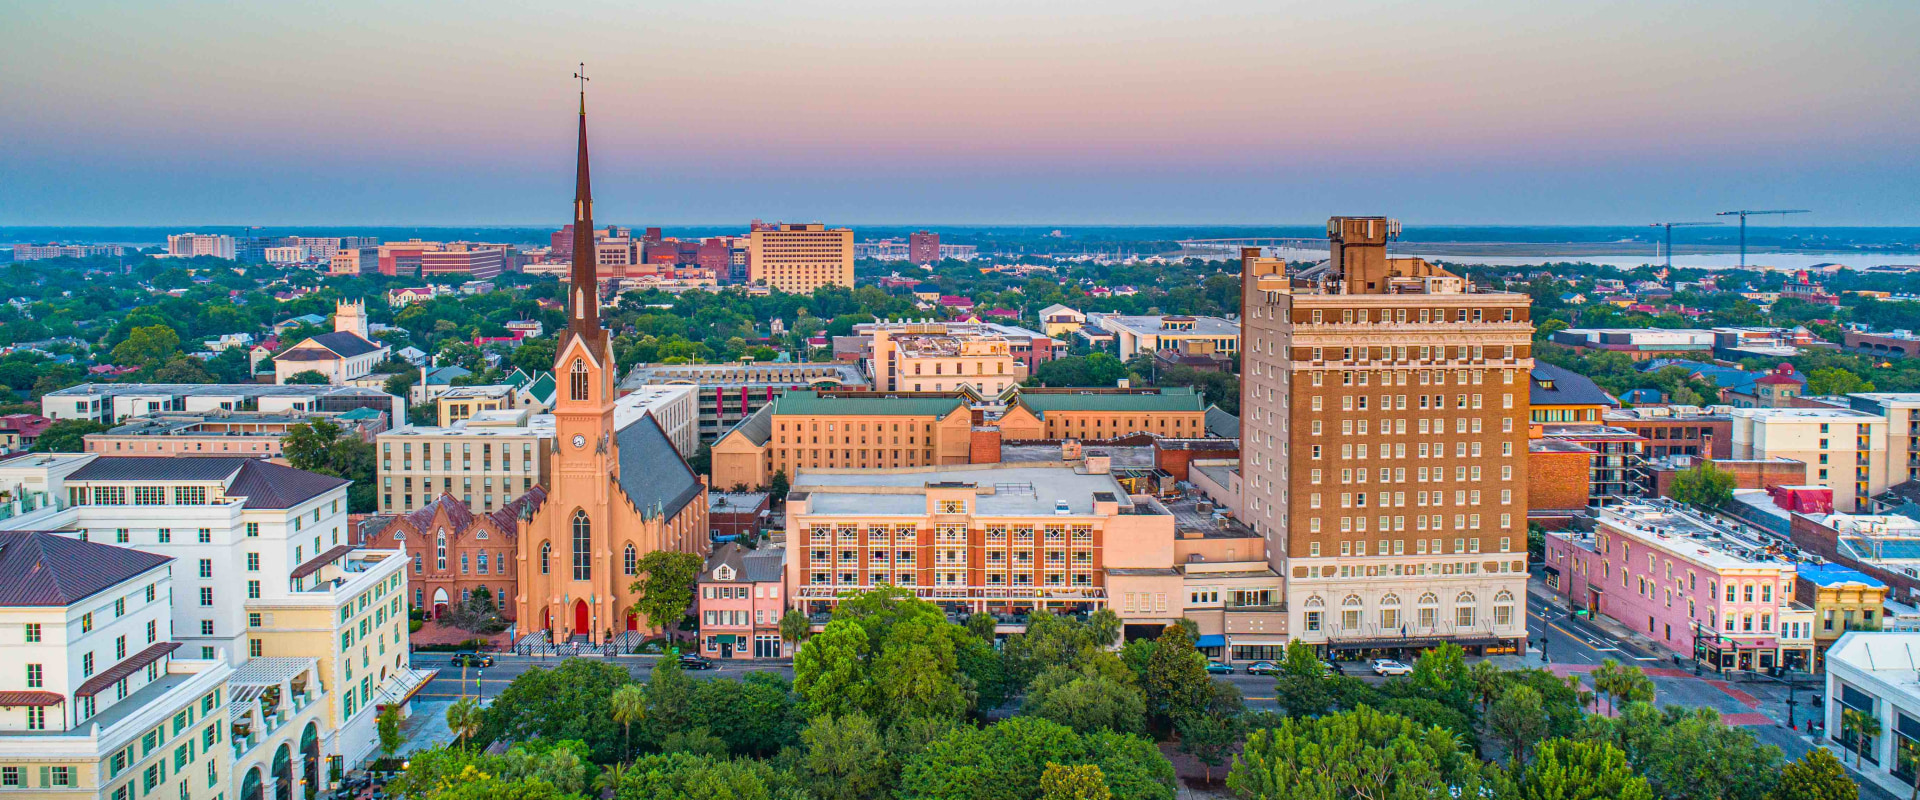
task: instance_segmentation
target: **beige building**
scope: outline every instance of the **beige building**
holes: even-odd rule
[[[1732,410],[1732,458],[1737,460],[1786,458],[1806,463],[1806,484],[1831,488],[1835,510],[1844,513],[1869,510],[1870,498],[1889,487],[1888,417],[1865,412],[1838,408],[1745,408]],[[1906,475],[1904,463],[1899,474]]]
[[[712,447],[713,485],[725,489],[743,485],[749,489],[765,488],[776,473],[783,473],[790,482],[804,469],[878,469],[969,464],[971,460],[972,416],[964,399],[956,395],[911,397],[852,392],[786,391],[724,435]]]
[[[754,229],[749,236],[749,282],[796,294],[809,294],[821,286],[836,285],[853,288],[854,279],[853,231],[846,228],[827,229],[823,224],[785,224]]]
[[[165,412],[134,418],[105,432],[84,435],[84,452],[127,455],[254,455],[272,458],[281,456],[283,439],[291,428],[323,418],[341,426],[345,434],[369,442],[388,426],[385,413],[364,408],[344,413],[307,412],[303,413],[224,411],[202,414]]]
[[[984,335],[951,335],[944,324],[911,325],[900,328],[876,327],[871,332],[872,352],[869,367],[874,387],[886,391],[970,391],[982,398],[996,398],[1008,388],[1019,384],[1028,377],[1028,366],[1013,355],[1011,341],[1003,337]]]
[[[1886,481],[1890,487],[1909,481],[1920,480],[1920,393],[1862,393],[1849,396],[1851,407],[1856,410],[1884,417],[1887,421],[1886,450]]]
[[[1082,439],[1101,440],[1117,438],[1136,433],[1148,433],[1171,438],[1199,438],[1205,436],[1206,402],[1191,386],[1137,389],[1059,389],[1023,388],[1009,401],[1007,410],[996,423],[1003,441]]]
[[[1525,643],[1527,446],[1531,326],[1527,295],[1485,291],[1419,258],[1389,258],[1385,250],[1399,223],[1377,216],[1329,220],[1330,259],[1295,270],[1250,248],[1243,254],[1241,519],[1266,538],[1269,564],[1284,577],[1293,637],[1348,653],[1416,649],[1449,640],[1477,652],[1514,652]]]
[[[436,418],[442,425],[451,425],[475,416],[480,413],[514,408],[515,386],[505,384],[450,387],[435,396]]]
[[[310,338],[274,356],[275,383],[285,384],[290,377],[308,371],[317,372],[326,377],[331,384],[340,385],[373,372],[373,368],[391,355],[391,347],[368,339],[368,322],[363,301],[344,301],[339,303],[333,320],[334,332]]]
[[[376,474],[379,485],[379,509],[382,514],[408,513],[430,504],[443,492],[463,500],[474,513],[490,512],[546,481],[546,452],[551,449],[555,429],[552,416],[531,414],[524,410],[479,411],[474,417],[446,426],[403,426],[377,436],[378,458]]]
[[[8,668],[0,671],[0,792],[19,797],[124,800],[160,793],[185,800],[213,800],[231,788],[232,752],[228,746],[227,681],[233,670],[224,661],[187,659],[170,637],[173,559],[46,532],[0,532],[0,642],[6,647]]]
[[[1106,331],[1115,337],[1118,357],[1124,362],[1141,353],[1152,354],[1162,350],[1182,350],[1197,342],[1208,347],[1204,352],[1228,354],[1237,352],[1240,336],[1240,325],[1233,321],[1215,317],[1174,315],[1168,316],[1139,316],[1112,314],[1089,314],[1086,324]]]

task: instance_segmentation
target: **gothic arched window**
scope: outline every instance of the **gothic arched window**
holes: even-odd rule
[[[573,580],[589,580],[591,576],[590,556],[591,548],[591,522],[583,510],[576,512],[572,520],[573,550]]]
[[[539,568],[540,574],[549,574],[550,570],[550,558],[551,546],[549,542],[543,542],[539,552]]]
[[[583,401],[588,399],[588,372],[582,360],[576,359],[572,368],[570,378],[572,400]]]
[[[637,568],[637,550],[630,542],[625,548],[623,561],[625,574],[631,576],[636,574]]]

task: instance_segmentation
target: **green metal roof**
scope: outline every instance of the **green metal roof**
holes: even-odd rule
[[[556,386],[556,382],[552,374],[544,371],[523,389],[527,394],[543,404],[551,404]]]
[[[1191,387],[1168,387],[1160,390],[1158,394],[1088,392],[1064,394],[1022,392],[1017,399],[1018,404],[1027,408],[1043,419],[1048,411],[1093,411],[1131,413],[1150,412],[1203,412],[1206,408],[1203,397]]]
[[[848,415],[931,416],[943,418],[954,410],[966,410],[966,403],[960,397],[902,397],[879,395],[871,397],[821,396],[814,390],[788,390],[775,399],[776,415]]]

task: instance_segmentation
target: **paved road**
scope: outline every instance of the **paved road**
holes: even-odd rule
[[[497,655],[495,666],[487,668],[465,668],[449,666],[449,653],[414,653],[410,665],[419,668],[433,668],[441,670],[416,696],[423,699],[448,701],[471,696],[490,698],[497,696],[516,677],[535,667],[552,668],[558,665],[560,659],[511,655]],[[688,671],[689,675],[698,679],[718,677],[739,678],[753,671],[774,671],[791,680],[792,670],[789,663],[742,662],[738,664],[716,661],[715,669]],[[637,679],[644,680],[658,656],[621,656],[602,659],[624,668]]]

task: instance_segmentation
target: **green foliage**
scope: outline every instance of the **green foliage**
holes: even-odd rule
[[[1654,796],[1646,780],[1634,773],[1624,752],[1609,744],[1552,739],[1539,743],[1530,762],[1514,761],[1512,800],[1653,800]]]
[[[1415,661],[1411,675],[1411,683],[1423,692],[1423,696],[1440,702],[1463,713],[1472,713],[1475,682],[1465,662],[1465,651],[1451,642],[1427,650]]]
[[[125,366],[149,366],[163,362],[178,351],[181,339],[172,327],[165,324],[157,324],[134,328],[126,338],[112,349],[111,356],[115,363]]]
[[[995,641],[997,621],[991,614],[977,612],[968,616],[965,621],[965,626],[969,632],[985,641],[990,642]]]
[[[1148,713],[1152,718],[1169,723],[1189,710],[1202,708],[1211,696],[1213,682],[1205,670],[1206,658],[1195,648],[1186,628],[1179,626],[1168,626],[1157,639],[1141,682]]]
[[[1030,385],[1049,387],[1109,387],[1117,385],[1120,379],[1131,377],[1127,365],[1114,356],[1104,353],[1096,353],[1086,356],[1072,356],[1060,357],[1040,364],[1028,381]]]
[[[84,436],[91,433],[99,433],[108,430],[110,426],[90,420],[65,419],[55,421],[44,430],[31,449],[34,452],[74,453],[85,451]]]
[[[1675,500],[1711,510],[1717,510],[1731,503],[1738,482],[1733,474],[1718,468],[1710,462],[1703,462],[1698,466],[1680,473],[1674,477],[1668,494]]]
[[[1506,690],[1497,702],[1493,704],[1488,716],[1488,724],[1494,733],[1506,746],[1511,760],[1523,763],[1526,759],[1529,746],[1548,731],[1548,721],[1543,700],[1538,692],[1528,686],[1520,685]]]
[[[1241,715],[1213,714],[1197,714],[1181,717],[1176,724],[1181,752],[1193,756],[1205,766],[1207,783],[1212,783],[1212,769],[1225,763],[1232,747],[1238,744],[1245,730]]]
[[[391,759],[406,742],[402,727],[402,719],[398,705],[388,705],[376,717],[376,725],[379,748],[383,757]]]
[[[1277,727],[1252,732],[1228,777],[1228,787],[1240,796],[1254,800],[1333,800],[1350,797],[1445,798],[1477,796],[1484,783],[1480,761],[1462,749],[1454,737],[1438,727],[1424,727],[1402,717],[1363,707],[1351,711],[1310,719],[1284,718]]]
[[[885,587],[843,599],[822,632],[808,639],[795,655],[795,687],[809,716],[840,716],[860,711],[881,720],[908,717],[958,717],[968,712],[986,689],[998,692],[999,662],[987,644],[948,620],[943,609],[902,590]]]
[[[1028,685],[1022,712],[1059,723],[1082,733],[1103,729],[1126,733],[1139,733],[1145,730],[1145,705],[1140,692],[1132,684],[1132,675],[1112,659],[1115,669],[1104,670],[1090,664],[1077,669],[1064,666],[1052,667],[1044,671]]]
[[[609,699],[615,690],[632,681],[623,668],[593,659],[568,659],[552,670],[537,666],[515,678],[485,711],[485,719],[475,739],[486,742],[504,739],[512,741],[576,739],[585,742],[595,762],[612,761],[621,751],[621,727],[613,721]],[[656,717],[655,708],[648,708],[649,723]],[[656,692],[648,691],[650,702]]]
[[[805,800],[808,796],[792,776],[774,769],[766,763],[747,759],[728,760],[723,758],[682,752],[641,757],[633,762],[625,772],[613,796],[618,800]]]
[[[863,714],[856,713],[840,717],[823,716],[814,718],[800,736],[804,751],[799,768],[820,800],[878,800],[890,796],[897,779],[898,766],[888,748],[881,732],[872,719]]]
[[[1781,771],[1777,784],[1766,800],[1858,800],[1860,787],[1847,773],[1840,761],[1827,749],[1816,747],[1800,760],[1786,765]]]
[[[289,375],[282,383],[286,385],[327,385],[331,380],[323,373],[315,370],[305,370]]]
[[[1041,800],[1110,800],[1112,794],[1106,785],[1104,776],[1097,764],[1067,765],[1049,763],[1041,776]]]
[[[638,595],[631,610],[645,618],[648,624],[662,628],[669,638],[673,637],[675,626],[687,613],[693,599],[695,582],[703,563],[699,555],[666,550],[655,550],[640,558],[638,568],[644,576],[632,582],[628,590]]]
[[[1084,736],[1054,722],[1027,717],[1016,717],[982,729],[962,728],[936,741],[906,763],[898,796],[902,800],[1029,800],[1041,796],[1041,778],[1049,765],[1098,765],[1113,796],[1146,800],[1170,800],[1174,795],[1173,767],[1147,739],[1104,731]]]
[[[623,755],[632,753],[631,738],[631,729],[635,723],[644,721],[647,703],[644,691],[639,684],[626,684],[615,689],[609,697],[609,712],[612,719],[622,727],[622,749]]]
[[[1278,665],[1279,673],[1276,677],[1276,702],[1286,714],[1295,717],[1314,717],[1328,712],[1335,703],[1329,681],[1330,671],[1315,652],[1313,646],[1297,639],[1288,643],[1284,656]]]
[[[780,618],[779,628],[782,640],[790,644],[797,645],[806,638],[810,627],[810,620],[804,612],[798,609],[788,609]]]
[[[349,480],[353,482],[348,488],[348,506],[351,513],[370,513],[377,509],[375,490],[375,449],[373,444],[347,434],[343,427],[329,420],[316,418],[312,422],[293,425],[282,439],[282,452],[289,464],[295,468]]]
[[[1635,770],[1647,779],[1656,796],[1670,800],[1762,800],[1774,786],[1783,763],[1779,748],[1759,743],[1749,729],[1724,725],[1718,713],[1709,708],[1685,709],[1673,705],[1658,711],[1649,704],[1639,702],[1625,706],[1618,718],[1591,716],[1584,720],[1576,738],[1583,741],[1612,743],[1626,753]]]
[[[1839,367],[1826,367],[1815,370],[1808,374],[1807,393],[1816,396],[1836,396],[1859,392],[1871,392],[1875,390],[1874,384],[1855,373]]]

